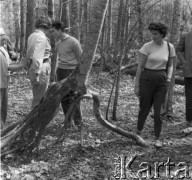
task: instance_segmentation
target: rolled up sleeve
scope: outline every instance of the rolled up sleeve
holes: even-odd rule
[[[146,44],[145,43],[139,51],[139,53],[143,54],[147,56],[149,55],[148,49],[148,45]]]

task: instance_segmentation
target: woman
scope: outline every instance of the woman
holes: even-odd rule
[[[165,99],[168,88],[169,83],[171,80],[173,69],[173,60],[175,56],[175,51],[174,47],[170,42],[168,46],[168,43],[163,39],[167,36],[168,28],[164,24],[160,23],[150,23],[148,28],[150,32],[152,37],[152,41],[144,44],[143,46],[139,51],[139,63],[136,74],[135,93],[139,98],[140,108],[138,117],[137,130],[137,134],[140,135],[145,123],[147,117],[153,104],[154,107],[154,121],[155,143],[155,147],[162,147],[162,142],[159,140],[162,126],[162,121],[160,115],[161,107]]]

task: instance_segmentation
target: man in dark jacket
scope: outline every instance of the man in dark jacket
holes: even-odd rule
[[[176,49],[177,55],[181,63],[181,67],[183,68],[183,71],[185,83],[185,87],[186,105],[186,117],[187,125],[188,127],[192,127],[192,29],[190,32],[182,34],[180,38],[180,40]]]

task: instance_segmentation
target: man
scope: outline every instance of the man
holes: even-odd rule
[[[75,38],[69,35],[65,32],[65,28],[63,23],[61,22],[54,22],[52,25],[52,32],[56,39],[60,39],[56,45],[57,58],[58,62],[58,67],[56,72],[57,76],[57,81],[63,80],[64,79],[68,77],[74,70],[80,62],[82,53],[82,49],[79,41]],[[65,116],[69,108],[73,101],[72,94],[74,92],[70,92],[67,96],[62,99],[61,103],[63,110]],[[78,104],[74,111],[74,121],[76,126],[80,125],[81,120],[82,116],[81,118],[80,104]]]
[[[16,52],[15,52],[13,47],[12,46],[10,39],[8,36],[5,36],[6,40],[5,38],[5,45],[4,43],[5,48],[7,51],[9,55],[11,60],[13,61],[17,61],[18,56]]]
[[[6,38],[6,36],[4,31],[1,27],[0,30],[0,73],[1,71],[0,80],[0,112],[1,124],[1,128],[2,130],[4,126],[6,121],[7,115],[8,97],[8,76],[9,78],[8,71],[8,66],[10,61],[9,56],[9,55],[6,50],[4,46]]]
[[[47,17],[39,17],[36,22],[35,27],[36,25],[36,30],[29,36],[27,46],[27,51],[26,58],[22,63],[10,65],[9,68],[10,70],[14,71],[24,67],[27,67],[29,70],[29,76],[32,86],[33,97],[32,104],[32,108],[33,108],[39,105],[41,98],[45,96],[44,95],[48,87],[51,68],[50,65],[50,55],[51,47],[48,39],[46,35],[48,32],[51,26],[51,22],[49,18]]]
[[[185,83],[185,87],[186,105],[186,117],[187,125],[188,127],[192,127],[192,31],[190,31],[190,32],[182,34],[180,38],[180,40],[176,49],[177,55],[181,63],[181,67],[183,68],[184,79]]]

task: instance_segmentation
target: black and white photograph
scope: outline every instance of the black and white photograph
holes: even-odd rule
[[[1,122],[0,131],[0,180],[155,180],[192,180],[192,0],[0,0],[0,118]]]

